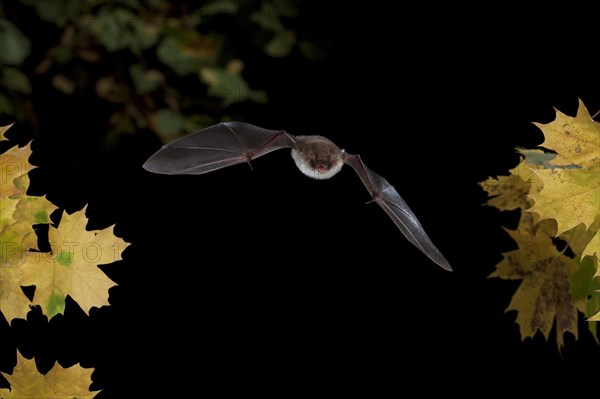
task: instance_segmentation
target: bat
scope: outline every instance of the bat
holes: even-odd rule
[[[243,122],[224,122],[206,128],[183,137],[163,146],[143,164],[143,169],[154,173],[172,175],[199,175],[237,164],[250,162],[254,159],[278,149],[287,148],[291,149],[291,155],[298,169],[307,176],[314,179],[329,179],[338,173],[345,164],[350,166],[359,176],[372,198],[388,215],[409,241],[438,265],[447,270],[452,271],[450,264],[433,243],[414,214],[392,185],[384,178],[367,167],[359,155],[349,154],[325,137],[316,135],[296,136],[281,130],[269,130]]]

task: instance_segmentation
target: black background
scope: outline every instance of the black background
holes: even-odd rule
[[[487,200],[477,182],[508,172],[519,160],[513,148],[538,146],[544,140],[541,131],[530,122],[552,122],[555,108],[574,116],[580,97],[592,114],[600,108],[598,71],[586,56],[592,52],[584,31],[563,25],[552,30],[542,17],[521,16],[514,10],[497,13],[435,8],[399,12],[364,3],[349,7],[315,5],[308,19],[297,24],[312,24],[334,40],[333,56],[314,65],[292,60],[247,64],[249,77],[272,92],[269,108],[240,108],[247,122],[296,134],[322,134],[352,153],[359,153],[367,165],[393,183],[455,269],[451,274],[438,267],[407,242],[381,209],[369,202],[368,194],[350,168],[329,181],[311,181],[299,173],[285,150],[256,160],[252,169],[242,165],[201,176],[163,176],[146,173],[140,165],[162,145],[149,133],[123,137],[114,149],[99,147],[94,108],[82,98],[48,98],[48,107],[39,110],[41,125],[54,126],[33,142],[32,194],[44,195],[69,213],[88,205],[89,228],[104,228],[116,223],[115,233],[130,243],[119,262],[101,268],[119,285],[110,290],[110,307],[91,310],[89,317],[70,301],[64,314],[48,322],[32,311],[27,322],[4,323],[3,364],[13,364],[15,344],[27,357],[35,355],[40,369],[47,370],[56,359],[65,367],[76,363],[95,368],[93,388],[103,389],[97,398],[218,392],[284,396],[351,393],[371,397],[417,389],[421,392],[476,393],[498,390],[587,387],[598,369],[600,350],[581,320],[578,340],[568,333],[562,351],[557,350],[554,330],[547,343],[540,334],[521,343],[515,312],[503,313],[519,283],[487,278],[506,251],[516,248],[501,226],[515,228],[518,216],[481,205]],[[15,125],[8,136],[24,141]],[[74,130],[84,120],[89,121],[89,131]]]

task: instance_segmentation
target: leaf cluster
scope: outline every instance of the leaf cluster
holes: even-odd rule
[[[108,306],[108,289],[115,285],[98,266],[122,260],[121,254],[128,244],[113,233],[114,226],[99,230],[86,230],[88,221],[85,215],[85,208],[72,214],[61,215],[59,223],[52,224],[51,214],[59,209],[43,196],[28,195],[29,181],[28,172],[35,167],[28,162],[31,152],[30,143],[22,148],[14,145],[0,155],[0,311],[9,322],[17,318],[24,318],[33,307],[39,307],[48,318],[64,313],[67,295],[77,302],[84,312],[88,313],[91,307]],[[25,359],[19,355],[17,366],[10,375],[4,375],[11,385],[11,392],[2,397],[10,398],[37,397],[91,397],[89,389],[92,370],[85,370],[78,366],[65,369],[57,365],[45,375],[38,374],[34,361]],[[10,126],[0,127],[0,141],[5,141],[4,134]],[[37,234],[41,226],[47,226],[48,236]],[[50,248],[49,252],[39,248]]]
[[[583,314],[593,335],[597,337],[596,325],[600,318],[600,271],[598,266],[600,258],[600,123],[593,120],[581,100],[576,116],[572,117],[557,110],[555,120],[546,124],[535,123],[543,132],[545,140],[538,149],[516,149],[521,155],[521,162],[505,176],[491,177],[479,183],[489,196],[487,204],[503,211],[520,211],[519,226],[514,230],[505,229],[517,245],[517,249],[503,253],[503,258],[490,277],[522,281],[507,309],[518,311],[517,320],[522,338],[533,337],[539,330],[547,340],[551,330],[555,324],[557,345],[561,348],[564,344],[564,335],[567,331],[578,337],[578,312]]]

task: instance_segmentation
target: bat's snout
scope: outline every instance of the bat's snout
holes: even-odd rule
[[[313,168],[320,174],[324,174],[328,172],[331,168],[332,167],[331,163],[327,162],[316,161],[312,163]]]

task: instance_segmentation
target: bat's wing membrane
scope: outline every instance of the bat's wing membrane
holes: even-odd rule
[[[294,136],[282,131],[270,130],[242,122],[224,122],[190,134],[164,146],[146,161],[143,166],[147,171],[163,174],[202,174],[229,166],[250,161],[269,152],[282,148],[295,148]]]
[[[358,155],[345,154],[344,158],[344,162],[352,167],[359,176],[371,195],[374,201],[379,204],[407,238],[412,243],[438,265],[447,270],[452,270],[450,264],[435,246],[414,214],[392,185],[388,181],[378,174],[367,168]]]

